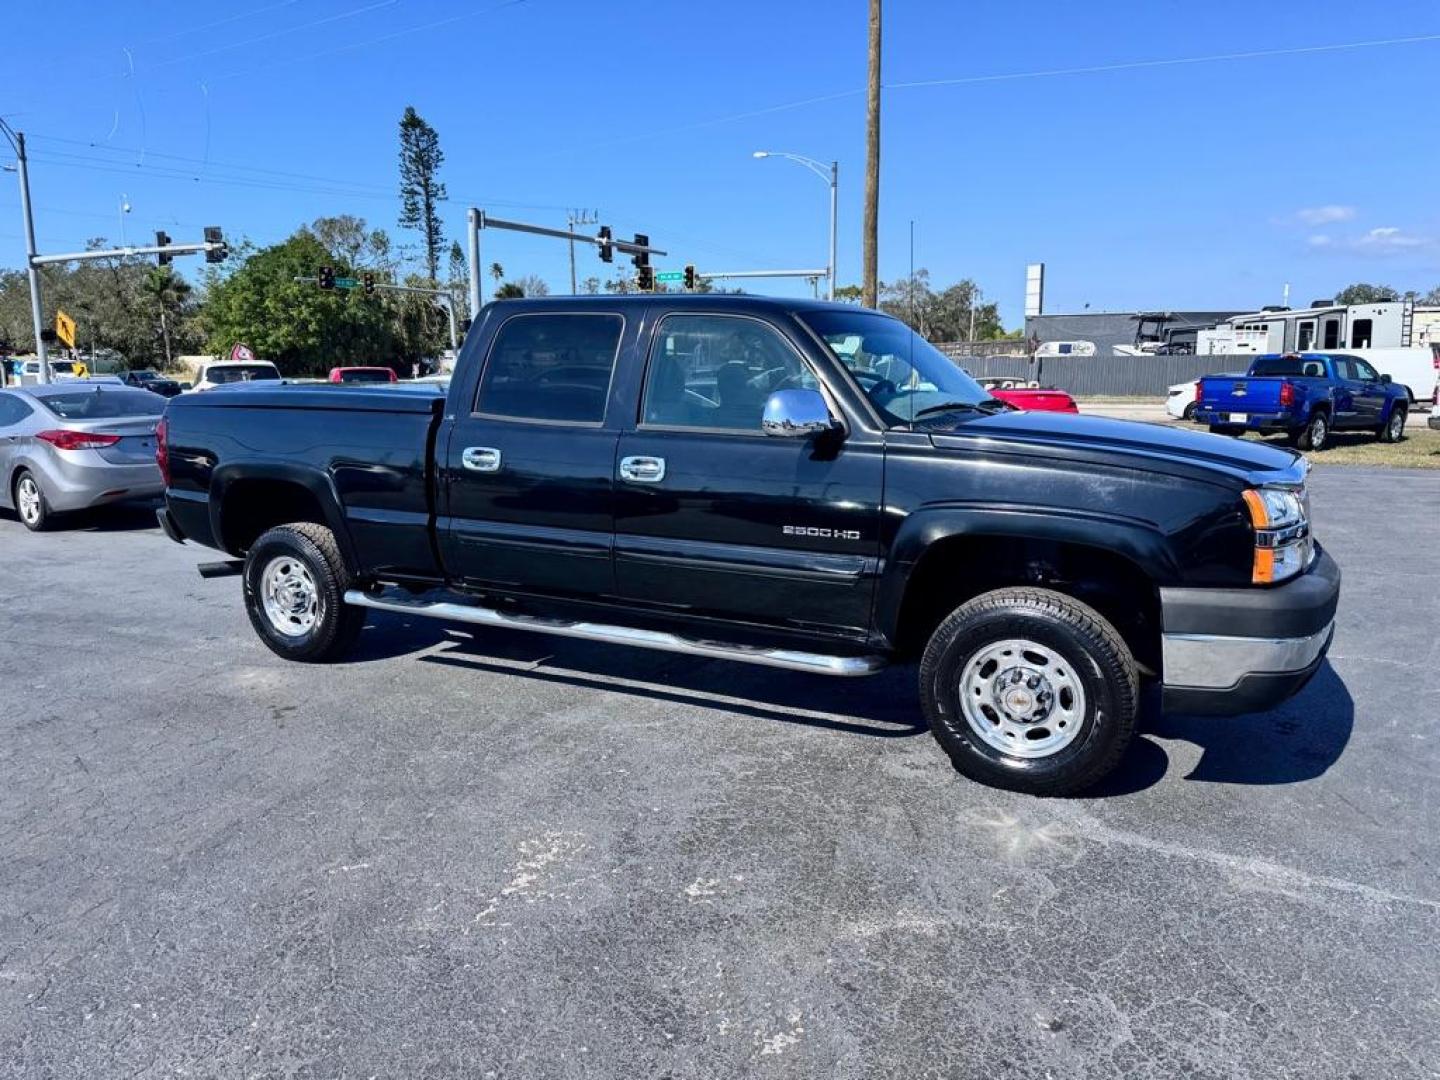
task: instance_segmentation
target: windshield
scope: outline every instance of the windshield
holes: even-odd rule
[[[92,390],[37,396],[37,400],[47,409],[62,419],[78,421],[130,417],[161,416],[166,406],[166,400],[148,391],[116,387],[103,389],[97,387]]]
[[[389,369],[341,369],[340,380],[347,383],[387,383],[391,381],[391,374]]]
[[[845,311],[831,309],[804,313],[800,316],[847,368],[885,420],[892,425],[912,425],[917,421],[951,422],[957,412],[989,412],[1002,407],[964,370],[898,319],[865,310]]]
[[[280,380],[279,371],[273,365],[262,363],[211,368],[206,375],[206,380],[213,384],[224,384],[263,380]]]
[[[50,365],[52,373],[65,374],[73,374],[75,370],[73,363],[69,361],[53,361]]]

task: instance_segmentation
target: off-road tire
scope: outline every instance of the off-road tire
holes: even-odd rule
[[[1066,795],[1092,787],[1115,768],[1131,743],[1136,725],[1139,696],[1137,667],[1130,649],[1112,625],[1096,610],[1060,592],[1020,586],[987,592],[956,608],[934,631],[925,649],[919,669],[920,699],[933,733],[959,773],[987,785],[1037,795]],[[1054,651],[1069,664],[1084,689],[1085,707],[1080,729],[1070,742],[1047,757],[1029,758],[1006,754],[978,736],[962,709],[960,679],[970,658],[990,646],[1010,639],[1026,639]]]
[[[243,574],[244,600],[248,616],[258,636],[273,652],[285,659],[313,663],[333,662],[344,657],[356,642],[365,622],[365,609],[345,605],[343,595],[352,585],[352,575],[329,528],[314,523],[293,523],[272,528],[263,534],[247,552]],[[318,614],[312,627],[297,636],[288,636],[275,627],[262,601],[262,579],[266,569],[275,559],[290,558],[303,564],[313,580],[318,600]]]

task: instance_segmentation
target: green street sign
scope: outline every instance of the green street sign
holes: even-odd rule
[[[333,280],[336,288],[353,288],[359,285],[359,280],[351,277],[337,277]]]
[[[683,271],[667,271],[654,274],[656,282],[674,282],[683,281],[685,276]]]

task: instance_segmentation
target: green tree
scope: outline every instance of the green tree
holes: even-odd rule
[[[525,294],[521,286],[515,283],[502,283],[495,291],[494,298],[499,300],[508,299],[516,299],[523,298]]]
[[[439,263],[443,240],[438,204],[446,199],[446,187],[437,177],[444,159],[437,132],[419,116],[413,106],[408,105],[400,122],[400,189],[402,208],[399,222],[402,227],[415,229],[421,233],[429,282],[433,286],[438,284]]]
[[[531,274],[518,279],[515,284],[519,287],[522,295],[528,297],[542,297],[550,295],[548,285],[540,276]]]
[[[167,370],[173,367],[172,337],[184,314],[185,305],[192,291],[191,285],[173,272],[169,266],[150,268],[143,282],[142,291],[151,306],[157,320],[164,353],[164,366]]]
[[[1335,295],[1334,302],[1340,305],[1374,303],[1398,298],[1398,292],[1389,286],[1377,285],[1365,283],[1356,283],[1346,287]]]
[[[396,359],[403,350],[387,301],[365,296],[361,290],[326,290],[293,279],[309,275],[335,257],[309,228],[303,227],[284,242],[255,252],[228,276],[210,283],[202,316],[210,350],[219,355],[239,341],[250,345],[261,358],[274,362],[286,376],[318,374],[332,366],[359,363],[374,364]],[[352,274],[354,268],[345,262],[335,262],[337,276]]]

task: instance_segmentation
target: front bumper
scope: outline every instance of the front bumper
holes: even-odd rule
[[[1340,568],[1322,548],[1306,574],[1282,585],[1266,589],[1161,589],[1162,621],[1163,707],[1168,711],[1231,716],[1270,708],[1298,692],[1321,666],[1332,639],[1341,579]]]

